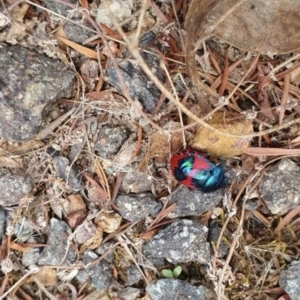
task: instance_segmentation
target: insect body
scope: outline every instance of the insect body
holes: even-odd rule
[[[226,187],[227,181],[222,166],[218,166],[210,161],[202,154],[198,152],[191,150],[186,150],[174,155],[171,159],[171,169],[174,177],[182,184],[190,188],[200,190],[204,192],[212,192],[222,187]]]

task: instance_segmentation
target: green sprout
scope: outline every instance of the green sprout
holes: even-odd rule
[[[168,269],[164,269],[162,270],[162,274],[164,277],[171,278],[178,278],[182,271],[182,267],[180,266],[178,266],[173,269],[174,270]]]

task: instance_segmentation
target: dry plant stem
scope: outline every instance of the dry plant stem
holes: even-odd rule
[[[243,83],[245,79],[248,75],[254,68],[256,66],[260,55],[257,55],[255,59],[254,59],[246,73],[244,75],[239,82],[231,92],[228,97],[229,100],[234,94],[242,83]]]
[[[101,162],[100,162],[98,157],[95,161],[97,169],[97,172],[96,172],[101,180],[104,181],[107,194],[109,202],[110,200],[110,203],[112,199],[111,194],[110,188],[106,174],[104,170],[103,169]]]
[[[2,281],[0,289],[0,295],[2,295],[4,293],[5,289],[6,286],[9,278],[8,274],[5,274],[5,275]]]
[[[163,219],[170,213],[174,210],[175,210],[177,205],[174,203],[167,207],[168,203],[168,201],[166,201],[162,209],[153,221],[146,229],[146,231],[150,231],[156,224],[159,224],[162,219]]]
[[[156,116],[163,103],[166,98],[164,94],[162,93],[158,102],[155,108],[152,113],[151,118],[152,116],[152,119]],[[168,82],[166,82],[165,85],[164,85],[166,89],[169,89],[170,86]]]
[[[174,0],[171,1],[172,5],[173,11],[176,21],[177,25],[179,29],[179,33],[181,44],[183,51],[184,55],[186,55],[186,49],[184,40],[182,34],[182,32],[180,24],[176,10],[175,5],[175,4]]]
[[[284,77],[284,84],[283,91],[281,99],[281,109],[279,115],[279,125],[282,125],[285,113],[285,106],[287,102],[289,93],[289,92],[290,74],[286,74]]]
[[[221,85],[218,92],[221,96],[222,95],[224,94],[226,85],[227,85],[229,73],[228,58],[228,49],[227,49],[225,57],[225,61],[224,70],[222,76]]]
[[[168,71],[165,64],[163,64],[163,67],[170,84],[171,84],[172,89],[175,96],[176,101],[178,101],[179,103],[178,95],[177,95],[175,87]],[[186,148],[186,138],[184,130],[182,130],[182,135],[184,148]],[[184,126],[183,124],[183,120],[181,111],[179,110],[178,109],[180,121],[182,127]]]
[[[211,51],[209,47],[208,46],[208,51],[210,59],[214,67],[215,67],[216,71],[219,76],[218,78],[220,78],[220,83],[221,81],[222,75],[222,71],[221,68],[218,63],[214,53]],[[213,84],[212,83],[211,88],[215,88],[217,87]]]
[[[222,269],[221,273],[219,277],[217,289],[217,294],[218,300],[223,300],[224,298],[223,279],[228,265],[231,260],[240,236],[241,236],[243,229],[243,224],[245,213],[245,206],[247,199],[248,201],[247,197],[244,197],[242,207],[239,224],[233,235],[234,237],[228,254],[225,262]],[[221,231],[220,236],[217,243],[217,249],[219,249],[220,243],[221,239],[225,230],[225,224],[227,225],[231,216],[229,215]],[[238,200],[241,195],[241,193],[246,187],[248,183],[249,182],[246,182],[233,203],[232,210],[236,210],[236,204]],[[253,190],[256,186],[256,185],[250,189]],[[253,175],[255,176],[251,178],[255,178],[257,176]]]
[[[300,156],[300,149],[293,149],[273,148],[266,148],[252,147],[248,147],[250,148],[246,148],[243,152],[246,154],[259,157],[262,156],[276,156],[280,155],[293,156]]]
[[[252,211],[253,216],[254,216],[267,227],[270,228],[271,224],[269,220],[261,214],[258,210],[253,210],[255,211]]]
[[[223,235],[231,217],[232,216],[228,216],[224,223],[220,232],[219,237],[216,244],[215,251],[213,258],[213,275],[216,276],[217,266],[216,268],[217,257],[222,239]],[[235,200],[232,205],[231,210],[234,211],[236,210],[236,204],[241,195],[248,184],[249,184],[250,180],[250,175],[247,180],[243,185],[235,199]]]
[[[153,0],[149,0],[149,2],[152,8],[155,12],[157,16],[157,17],[161,22],[162,23],[167,23],[169,20],[168,19],[162,12],[157,5]]]
[[[49,297],[50,300],[60,300],[54,296],[49,292],[48,291],[45,287],[36,276],[33,276],[32,278],[34,282],[38,285],[39,289],[43,291],[47,297]]]
[[[300,205],[298,205],[298,206],[292,209],[281,221],[278,225],[275,230],[275,233],[280,234],[280,231],[293,219],[296,215],[300,214]]]
[[[242,229],[243,222],[245,211],[245,206],[247,199],[246,195],[243,200],[242,210],[240,220],[237,228],[235,232],[234,239],[231,245],[229,252],[218,281],[218,289],[217,293],[218,297],[218,300],[222,300],[223,292],[222,288],[222,284],[226,269],[231,259],[237,244],[238,244],[238,240],[239,234]],[[248,194],[251,194],[253,190],[257,187],[263,176],[262,170],[257,170],[253,175],[248,177],[247,181],[246,181],[236,197],[232,205],[232,210],[235,210],[237,202],[241,196],[242,193],[248,184],[254,180],[258,175],[261,171],[260,177],[252,187]],[[214,255],[213,262],[213,271],[217,271],[216,270],[216,259],[217,252],[220,246],[220,243],[226,227],[228,223],[231,216],[229,215],[224,224],[220,233],[217,243],[216,247],[217,251]],[[284,157],[277,157],[272,159],[265,164],[264,168],[276,161],[281,159]]]
[[[125,96],[130,103],[132,105],[137,109],[138,109],[142,116],[155,128],[159,131],[164,131],[148,117],[147,114],[140,110],[138,105],[132,99],[129,94],[129,92],[126,86],[122,77],[117,63],[112,53],[104,35],[95,21],[87,14],[83,11],[82,10],[82,14],[84,14],[88,21],[92,24],[103,41],[103,42],[107,48],[108,51],[115,69],[122,88],[122,90]],[[143,8],[140,13],[144,15],[143,10]],[[119,25],[116,27],[120,27]]]
[[[0,299],[7,299],[6,297],[14,290],[18,287],[24,283],[25,279],[38,271],[40,269],[31,269],[31,270],[20,278],[12,287],[1,296],[0,295]]]
[[[41,140],[42,139],[43,139],[51,133],[62,123],[70,116],[75,112],[75,110],[74,108],[72,109],[63,115],[58,118],[47,126],[47,127],[40,131],[36,138]]]
[[[117,237],[117,238],[121,244],[124,248],[127,253],[138,269],[139,271],[142,275],[147,285],[149,282],[143,271],[141,269],[134,256],[128,246],[128,244],[130,244],[134,247],[132,244],[132,242],[125,236],[127,235],[122,234]]]
[[[211,88],[216,88],[221,84],[222,84],[223,79],[224,75],[225,74],[221,74],[215,79],[216,80],[212,83]],[[233,71],[244,59],[245,58],[242,58],[240,59],[232,64],[233,65],[228,66],[227,73],[228,71],[227,78],[228,78],[229,73]],[[225,84],[227,83],[226,81]],[[225,73],[225,70],[224,71]]]
[[[270,77],[272,78],[275,73],[282,68],[283,68],[293,61],[299,58],[300,58],[300,53],[299,53],[295,55],[289,59],[284,61],[284,62],[277,66],[273,69],[271,71],[269,74]]]
[[[293,70],[294,72],[294,70],[299,68],[300,64],[299,62],[297,63],[296,63],[290,68],[281,72],[276,75],[276,79],[279,81],[281,79],[286,75],[292,73]]]
[[[126,173],[124,172],[120,172],[117,176],[117,178],[114,187],[111,201],[110,202],[111,206],[115,208],[114,209],[118,211],[118,207],[115,205],[115,201],[119,192],[121,186],[125,177]]]
[[[130,162],[134,161],[133,160],[138,154],[140,150],[142,143],[143,131],[141,126],[139,126],[138,131],[138,139],[135,150],[130,159]]]
[[[26,300],[32,300],[32,297],[29,296],[28,293],[27,293],[20,287],[18,290],[18,295],[19,299]],[[15,297],[15,295],[12,296]]]

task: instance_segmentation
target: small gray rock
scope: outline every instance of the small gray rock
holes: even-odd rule
[[[105,255],[104,259],[109,262],[112,263],[112,262],[114,258],[115,247],[113,247],[114,243],[112,242],[108,242],[103,244],[102,244],[94,251],[98,254],[101,255]]]
[[[122,60],[119,64],[120,75],[123,79],[124,83],[127,88],[132,99],[137,99],[145,108],[149,112],[153,112],[160,98],[161,92],[155,85],[143,72],[140,68],[134,65],[128,60]],[[117,72],[111,60],[109,59],[107,69],[108,82],[114,86],[120,91],[122,90],[121,84],[120,84]],[[152,60],[148,65],[150,66],[150,69],[154,70],[154,73],[159,73],[155,70],[160,70],[158,61],[155,65]]]
[[[58,14],[66,17],[70,12],[72,9],[73,8],[69,6],[62,3],[57,2],[53,1],[42,1],[49,10],[54,12]],[[69,3],[75,5],[76,5],[77,1],[75,0],[67,0],[64,2]]]
[[[223,195],[223,189],[219,189],[211,193],[204,193],[200,191],[190,189],[184,186],[181,186],[171,195],[170,204],[176,203],[176,209],[169,214],[169,218],[174,218],[190,216],[199,216],[215,207],[222,199]]]
[[[39,248],[31,248],[31,251],[24,251],[22,257],[22,265],[25,266],[31,266],[37,264],[38,261],[40,256],[40,252]],[[37,243],[36,239],[34,237],[30,237],[27,241],[29,243]]]
[[[88,281],[90,277],[89,273],[85,270],[84,269],[80,269],[77,274],[76,277],[76,278],[79,282],[79,283],[83,284]]]
[[[86,267],[86,271],[87,271],[91,278],[92,283],[98,291],[103,291],[107,289],[110,283],[112,276],[112,275],[109,263],[105,260],[103,259],[101,260],[95,264],[91,264],[91,265]],[[98,258],[98,255],[91,251],[88,250],[84,252],[83,257],[83,263],[86,265],[94,261]]]
[[[9,174],[9,173],[3,176],[0,176],[0,188],[1,192],[0,201],[0,205],[5,206],[10,206],[19,204],[22,199],[28,196],[32,189],[32,182],[30,177],[24,174]]]
[[[176,300],[207,300],[206,293],[206,288],[202,286],[195,287],[184,281],[176,279],[170,278],[160,279],[154,282],[147,284],[146,290],[152,300],[171,300],[169,299]]]
[[[83,28],[79,25],[82,23],[82,19],[75,19],[75,18],[71,20],[78,23],[78,25],[70,22],[66,22],[63,27],[65,33],[68,39],[69,39],[77,43],[82,44],[89,38],[93,36],[94,34],[93,30],[90,30]],[[90,27],[89,23],[85,21],[83,25],[86,27]]]
[[[123,300],[137,300],[140,295],[140,290],[136,288],[128,287],[124,289],[118,293],[118,297]]]
[[[121,190],[123,192],[127,194],[130,193],[139,193],[151,191],[151,187],[153,183],[153,179],[149,176],[146,174],[137,173],[133,172],[127,172],[122,183]]]
[[[128,131],[125,126],[105,126],[99,130],[98,140],[95,145],[95,148],[99,154],[100,158],[111,158],[118,152],[125,141],[128,137]]]
[[[213,242],[216,245],[220,234],[222,229],[220,224],[216,223],[212,223],[210,224],[208,240],[209,242]],[[229,246],[224,242],[226,241],[222,240],[221,241],[218,254],[219,257],[224,257],[228,254],[229,248]]]
[[[70,98],[75,77],[74,73],[66,68],[62,62],[56,59],[50,58],[45,55],[40,54],[34,50],[26,48],[20,45],[12,46],[0,42],[0,70],[5,70],[5,72],[0,72],[0,109],[1,113],[0,122],[0,137],[6,140],[21,141],[29,140],[35,137],[40,130],[45,117],[56,100],[66,96]]]
[[[18,222],[14,223],[14,234],[16,235],[18,242],[25,242],[34,234],[34,230],[32,222],[32,219],[27,218],[29,217],[23,217],[25,218],[21,218]],[[14,215],[10,212],[9,211],[7,218],[7,222],[14,222]]]
[[[158,214],[162,207],[162,204],[155,201],[154,196],[150,193],[142,193],[140,194],[135,194],[121,195],[116,198],[116,203],[119,208],[119,212],[123,218],[133,222],[141,220],[147,217],[148,215],[155,216]]]
[[[300,187],[299,183],[300,171],[300,167],[296,163],[289,159],[282,159],[281,161],[267,170],[259,186],[259,191],[262,198],[272,213],[273,214],[283,215],[295,207],[300,204]]]
[[[156,259],[161,258],[165,259],[173,264],[182,263],[198,262],[204,264],[208,262],[210,258],[210,249],[209,244],[207,241],[208,229],[197,220],[178,220],[159,232],[151,241],[144,245],[143,252],[146,258],[155,263]]]
[[[66,158],[62,156],[58,156],[54,157],[53,162],[55,166],[57,171],[57,175],[63,179],[69,186],[73,191],[78,191],[84,188],[84,186],[82,182],[82,176],[78,171],[74,164],[70,168],[69,160]]]
[[[125,272],[126,272],[126,286],[130,286],[136,284],[141,280],[143,279],[141,272],[136,265],[132,264],[127,268]]]
[[[49,237],[48,235],[47,246],[43,250],[41,254],[40,258],[38,262],[39,265],[51,265],[68,264],[74,262],[76,258],[76,253],[72,245],[68,245],[68,237],[71,233],[70,227],[64,222],[53,217],[50,221]],[[65,257],[64,261],[61,260]],[[67,250],[67,256],[65,254]]]
[[[292,300],[299,300],[300,298],[300,261],[293,261],[287,268],[287,269],[282,271],[280,276],[279,285],[284,289],[291,299]]]

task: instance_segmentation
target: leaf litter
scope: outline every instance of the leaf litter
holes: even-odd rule
[[[139,289],[139,299],[147,299],[143,285],[162,277],[142,253],[143,237],[151,240],[156,232],[174,221],[167,216],[174,209],[174,205],[168,206],[168,197],[174,187],[168,167],[169,157],[186,143],[188,147],[208,151],[216,158],[227,158],[226,163],[235,173],[223,199],[222,213],[216,216],[221,232],[217,240],[211,242],[214,255],[206,273],[210,279],[203,280],[195,274],[202,271],[196,263],[182,264],[183,271],[179,278],[209,287],[214,287],[217,299],[241,299],[245,296],[254,299],[276,299],[286,293],[279,285],[280,271],[291,261],[299,258],[298,225],[298,204],[284,216],[272,215],[264,200],[260,198],[258,186],[268,168],[285,156],[298,163],[299,115],[299,56],[296,34],[300,33],[297,14],[299,2],[290,0],[285,3],[265,1],[192,1],[187,14],[188,1],[140,3],[136,2],[110,1],[108,6],[114,5],[109,18],[112,23],[102,22],[98,9],[98,25],[94,20],[97,3],[82,1],[78,8],[67,2],[68,10],[84,20],[78,26],[88,27],[95,35],[87,44],[81,45],[61,35],[46,35],[51,46],[46,50],[34,39],[37,35],[34,28],[43,19],[52,31],[64,21],[74,21],[70,15],[52,14],[50,8],[41,7],[43,14],[36,10],[37,6],[29,1],[7,2],[3,14],[9,14],[12,21],[1,35],[1,41],[23,44],[64,59],[77,73],[78,81],[71,99],[60,99],[61,107],[69,111],[44,127],[37,139],[23,143],[2,141],[1,168],[23,168],[32,179],[36,188],[24,199],[17,209],[8,208],[11,214],[1,246],[3,279],[1,297],[21,295],[35,299],[38,289],[49,299],[60,299],[64,297],[89,299],[90,280],[82,281],[73,277],[83,269],[82,256],[88,250],[98,249],[92,265],[100,264],[110,253],[115,253],[111,261],[114,276],[120,287],[107,286],[108,294],[116,298],[128,281],[126,270],[133,264],[143,275],[133,286]],[[20,266],[22,246],[21,241],[31,235],[37,237],[36,242],[24,244],[26,248],[45,247],[40,241],[47,241],[48,227],[52,218],[66,221],[73,230],[71,236],[64,232],[69,247],[77,249],[77,263],[40,268],[29,272]],[[120,215],[114,202],[126,181],[126,173],[148,176],[153,181],[149,190],[164,205],[157,217],[149,216],[142,221],[130,223]],[[122,78],[117,59],[129,61],[138,66],[141,76],[155,83],[164,95],[153,114],[145,111],[137,99],[131,96]],[[80,170],[85,188],[80,192],[73,192],[67,179],[59,178],[47,149],[59,144],[59,154],[71,158],[69,168],[75,167]],[[99,124],[117,127],[126,126],[130,132],[124,148],[109,145],[114,151],[112,157],[108,157],[95,147],[99,137]],[[144,51],[158,56],[166,76],[165,82],[158,81],[141,55]],[[121,91],[109,84],[104,71],[107,66],[107,58],[111,59],[121,86]],[[148,47],[138,50],[139,39],[147,31],[155,31],[155,41]],[[59,289],[57,269],[68,272],[66,290]],[[222,239],[231,249],[224,259],[218,255]],[[29,233],[19,230],[19,236],[11,229],[21,222],[28,224]],[[86,63],[89,58],[98,63],[99,72],[93,77],[94,64]],[[79,143],[83,144],[74,156],[70,156],[71,150]],[[204,219],[208,227],[214,216],[209,214]],[[122,5],[126,6],[125,15],[116,14]],[[184,55],[190,79],[185,74]],[[99,248],[112,242],[107,250]],[[134,189],[138,192],[139,186],[133,181]],[[64,45],[58,48],[56,39]],[[165,263],[166,268],[176,268]],[[197,104],[201,109],[192,109]],[[184,21],[186,34],[182,30]],[[14,268],[12,262],[21,267]]]

